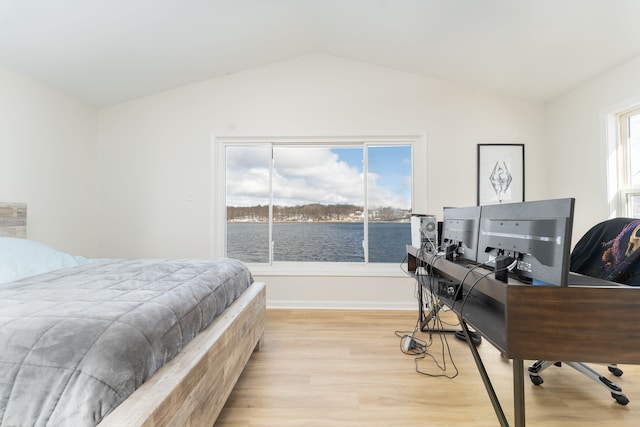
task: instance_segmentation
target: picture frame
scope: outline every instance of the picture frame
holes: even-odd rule
[[[524,173],[525,169],[524,144],[478,144],[477,149],[477,205],[523,202],[525,198],[524,192],[525,186]]]

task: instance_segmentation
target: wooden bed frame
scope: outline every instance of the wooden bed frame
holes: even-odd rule
[[[263,340],[265,313],[265,284],[257,281],[248,289],[230,306],[204,331],[200,334],[172,360],[157,372],[100,423],[98,427],[133,426],[212,426],[220,412],[254,349],[258,350]]]
[[[158,371],[146,382],[98,424],[101,427],[130,426],[209,426],[213,425],[254,350],[258,350],[263,340],[266,308],[266,285],[261,282],[255,282],[206,329],[192,340],[180,353]],[[26,204],[0,203],[0,236],[26,237]]]

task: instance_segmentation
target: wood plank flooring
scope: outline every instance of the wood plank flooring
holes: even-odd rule
[[[409,311],[349,311],[268,309],[265,337],[261,350],[254,353],[218,419],[215,427],[364,426],[371,427],[410,426],[497,426],[498,422],[466,343],[456,339],[448,332],[444,345],[439,334],[434,334],[428,351],[446,370],[442,370],[428,357],[416,361],[416,356],[403,354],[396,331],[409,332],[414,328],[417,314]],[[591,365],[621,387],[631,402],[626,406],[617,405],[606,389],[569,367],[552,367],[543,372],[544,385],[534,386],[525,373],[526,417],[527,426],[584,426],[593,425],[638,426],[640,422],[640,366],[621,365],[625,375],[618,378],[609,373],[605,366]],[[482,342],[479,350],[508,419],[513,421],[512,364],[487,342]],[[456,323],[452,313],[443,313],[442,320]],[[418,333],[417,337],[428,340],[428,334]],[[427,375],[416,373],[416,366]],[[450,351],[451,359],[442,357]]]

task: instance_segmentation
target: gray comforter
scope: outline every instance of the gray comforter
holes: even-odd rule
[[[249,271],[239,260],[105,260],[82,266],[64,269],[6,284],[0,287],[0,426],[94,426],[164,364],[177,354],[191,339],[210,324],[253,280]]]

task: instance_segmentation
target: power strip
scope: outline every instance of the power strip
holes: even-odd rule
[[[404,341],[403,344],[403,350],[404,352],[408,352],[410,349],[414,348],[413,343],[414,342],[412,334],[410,334],[406,336]]]

